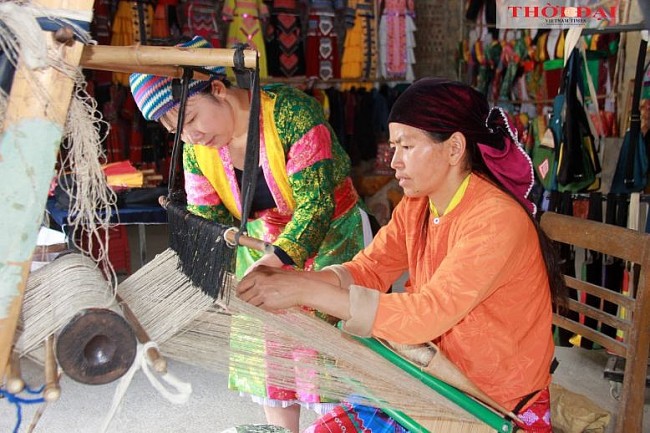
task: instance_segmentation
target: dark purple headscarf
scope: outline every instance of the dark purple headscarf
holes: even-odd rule
[[[516,138],[516,133],[501,108],[490,108],[484,95],[471,87],[462,83],[439,78],[424,78],[415,82],[402,93],[392,107],[388,121],[403,124],[436,134],[449,134],[460,132],[471,142],[476,143],[486,165],[493,175],[526,206],[533,215],[536,211],[536,207],[528,198],[534,179],[532,162]]]

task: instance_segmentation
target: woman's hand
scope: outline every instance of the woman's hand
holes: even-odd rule
[[[338,278],[331,272],[298,271],[259,266],[243,278],[237,286],[237,296],[244,301],[268,311],[275,311],[298,306],[310,307],[346,321],[350,316],[349,291],[338,286]],[[337,281],[337,285],[330,283],[333,279]]]
[[[280,259],[276,254],[272,253],[266,253],[261,258],[256,261],[248,268],[244,274],[244,277],[256,269],[260,266],[266,266],[275,268],[279,268],[285,266]]]
[[[292,307],[302,305],[302,296],[310,281],[302,275],[303,273],[259,264],[254,269],[247,273],[237,286],[237,296],[244,301],[268,311],[275,311]]]

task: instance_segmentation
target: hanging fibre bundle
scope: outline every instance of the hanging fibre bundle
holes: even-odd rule
[[[222,297],[225,293],[222,289],[230,272],[234,269],[235,251],[233,247],[228,245],[224,237],[224,233],[229,227],[205,219],[190,213],[181,205],[173,203],[168,203],[167,208],[169,231],[170,248],[178,254],[180,269],[192,282],[195,286],[199,287],[207,294],[215,298]]]

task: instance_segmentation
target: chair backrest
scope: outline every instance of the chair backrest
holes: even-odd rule
[[[614,315],[575,299],[569,299],[568,309],[578,314],[554,314],[553,323],[557,326],[571,331],[597,343],[611,352],[625,359],[625,368],[616,426],[616,433],[642,432],[643,410],[647,368],[650,345],[650,281],[646,278],[650,266],[650,235],[625,228],[550,212],[545,212],[541,218],[541,227],[552,240],[618,258],[634,265],[634,269],[638,271],[638,282],[635,293],[631,293],[627,296],[613,291],[605,287],[582,281],[570,276],[564,276],[568,287],[612,303],[627,311],[625,317]],[[624,332],[624,340],[619,340],[579,322],[578,315],[590,318]]]

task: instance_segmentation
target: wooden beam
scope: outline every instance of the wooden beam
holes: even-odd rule
[[[224,48],[188,48],[168,46],[145,46],[141,45],[123,46],[89,45],[84,48],[80,63],[84,68],[132,72],[145,72],[154,67],[167,67],[188,66],[205,67],[215,66],[234,67],[234,54],[237,50]],[[244,66],[248,68],[254,68],[256,64],[257,52],[253,50],[243,50],[243,56]]]

